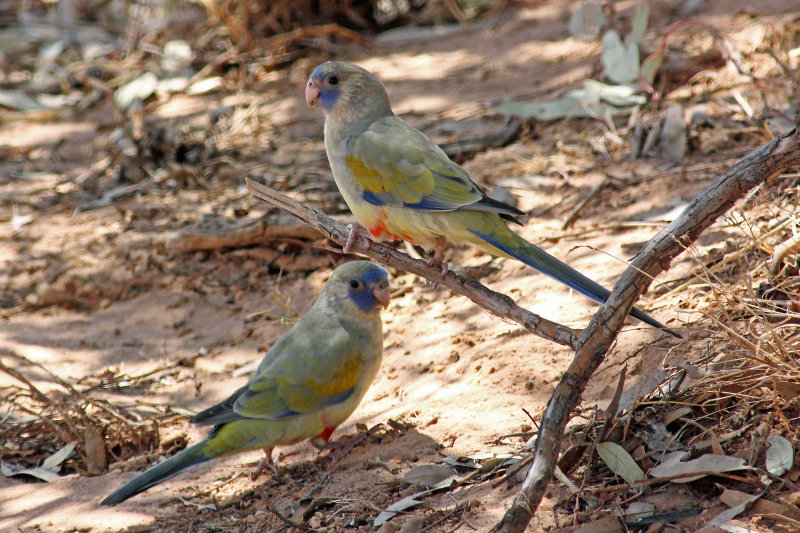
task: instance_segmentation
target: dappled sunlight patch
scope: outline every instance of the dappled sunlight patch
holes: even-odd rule
[[[793,504],[799,471],[793,461],[799,445],[794,428],[800,416],[800,289],[795,257],[775,268],[772,251],[793,234],[795,221],[788,207],[796,200],[794,186],[778,192],[768,192],[724,218],[719,224],[733,231],[725,235],[735,246],[726,247],[726,255],[705,254],[701,244],[692,250],[694,269],[688,269],[681,283],[670,282],[681,289],[661,296],[691,300],[692,319],[688,324],[690,350],[666,352],[664,365],[635,378],[629,376],[605,410],[590,411],[589,422],[572,425],[558,465],[570,478],[560,478],[564,485],[557,507],[567,512],[586,506],[591,524],[621,504],[631,524],[656,520],[674,521],[689,528],[737,519],[779,528],[796,523],[800,516]],[[685,483],[695,487],[695,493],[706,494],[697,502],[681,497]],[[658,499],[647,487],[659,488]],[[705,246],[720,246],[712,241]]]
[[[334,266],[354,258],[314,231],[300,232],[248,194],[243,178],[255,178],[348,224],[353,221],[324,160],[323,117],[303,102],[302,88],[313,67],[329,58],[356,62],[379,75],[403,118],[433,138],[489,192],[498,187],[526,214],[516,232],[610,288],[644,243],[707,185],[757,144],[794,125],[790,109],[798,57],[793,3],[758,1],[749,9],[700,2],[700,16],[716,25],[727,42],[688,26],[668,39],[665,80],[631,118],[594,117],[553,121],[510,119],[491,107],[505,100],[556,100],[588,79],[605,80],[601,43],[568,38],[567,19],[579,3],[509,2],[483,19],[458,27],[447,5],[464,6],[460,0],[388,24],[430,33],[441,22],[451,33],[434,39],[382,45],[367,2],[272,2],[237,27],[237,2],[178,4],[162,14],[162,2],[132,4],[136,16],[121,19],[113,12],[76,3],[78,19],[90,18],[104,45],[87,40],[83,22],[67,48],[39,2],[22,6],[28,18],[0,31],[27,37],[4,52],[4,81],[36,99],[43,91],[68,96],[59,109],[30,112],[4,109],[0,151],[0,346],[29,360],[0,355],[0,362],[19,375],[0,370],[0,443],[4,461],[57,479],[46,484],[26,474],[0,478],[0,530],[271,531],[294,523],[320,530],[370,531],[381,510],[423,491],[408,473],[457,470],[456,484],[415,499],[422,501],[386,523],[408,531],[489,530],[503,515],[521,484],[545,406],[574,353],[491,315],[468,300],[403,272],[392,271],[392,303],[384,314],[384,364],[356,413],[333,434],[333,440],[358,439],[347,456],[331,461],[304,442],[284,447],[280,473],[251,482],[246,476],[261,452],[210,462],[114,509],[98,510],[95,503],[137,472],[204,436],[208,428],[189,428],[186,415],[223,399],[244,383],[269,346],[304,313]],[[562,450],[563,476],[552,482],[530,530],[618,524],[617,513],[633,527],[660,520],[691,530],[741,506],[735,521],[765,530],[796,521],[798,471],[787,452],[797,454],[798,376],[796,223],[798,175],[777,176],[708,231],[656,281],[638,304],[689,337],[680,345],[630,321],[577,409]],[[453,271],[511,297],[517,304],[571,327],[585,327],[598,306],[515,261],[494,260],[470,247],[454,246],[446,254]],[[111,96],[142,74],[159,77],[169,44],[179,36],[192,53],[185,78],[213,82],[206,94],[156,91],[122,112]],[[687,144],[683,160],[629,159],[634,127],[657,130],[668,105],[681,104]],[[656,47],[669,24],[683,16],[669,5],[650,2],[651,23],[642,43],[642,59]],[[621,36],[628,35],[632,4],[619,4],[608,21]],[[707,66],[724,41],[745,68]],[[609,407],[622,365],[629,364],[618,411]],[[377,37],[374,48],[348,27],[352,24]],[[349,5],[368,22],[361,27],[341,9]],[[100,463],[98,449],[105,450],[103,475],[87,474]],[[646,476],[631,476],[626,453]],[[659,446],[683,455],[664,458]]]
[[[370,58],[363,61],[359,61],[359,65],[369,71],[374,73],[382,80],[387,82],[390,87],[392,82],[399,82],[420,81],[442,79],[455,72],[474,66],[476,58],[463,50],[454,50],[448,52],[426,53],[395,53],[387,56]]]
[[[0,479],[0,529],[12,531],[18,528],[48,528],[54,521],[68,520],[74,529],[99,530],[122,530],[129,527],[153,523],[154,518],[151,513],[133,508],[119,509],[112,513],[99,507],[98,502],[105,491],[111,488],[102,478],[88,478],[76,476],[68,476],[51,483],[31,484]]]

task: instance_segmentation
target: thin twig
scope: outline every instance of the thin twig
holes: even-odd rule
[[[266,509],[275,515],[279,519],[283,522],[290,527],[292,527],[308,533],[322,533],[322,530],[316,529],[294,521],[285,516],[272,506],[273,505],[266,500],[264,504]],[[266,495],[262,495],[263,498],[267,499]]]
[[[440,283],[456,293],[466,297],[499,317],[516,322],[538,336],[572,348],[576,347],[578,331],[544,318],[516,305],[510,297],[491,290],[478,282],[458,275],[449,270],[444,276],[437,267],[429,266],[425,261],[416,259],[387,245],[372,242],[367,248],[363,240],[357,239],[352,248],[353,252],[370,257],[383,264],[410,272],[429,280]],[[297,217],[316,229],[325,236],[341,245],[346,243],[349,232],[347,228],[332,218],[285,195],[250,179],[245,179],[248,187],[255,197],[283,210]]]
[[[604,179],[604,180],[593,186],[585,198],[579,202],[577,206],[571,211],[561,226],[562,231],[566,230],[577,220],[578,216],[583,209],[603,188],[609,184],[609,179]]]
[[[204,496],[216,491],[229,484],[233,482],[237,479],[243,476],[243,472],[238,472],[231,477],[231,478],[208,489],[204,491],[200,492],[194,494],[191,498],[194,499]]]

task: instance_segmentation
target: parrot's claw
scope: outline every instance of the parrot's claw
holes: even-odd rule
[[[250,474],[250,478],[254,481],[267,469],[271,470],[273,474],[278,474],[278,469],[271,457],[272,452],[272,448],[269,449],[265,449],[266,456],[265,457]]]
[[[345,253],[350,253],[358,237],[360,236],[364,237],[366,250],[369,250],[372,243],[371,235],[368,230],[357,224],[348,224],[349,234],[345,244],[342,250]]]
[[[434,258],[426,262],[429,267],[436,267],[440,270],[442,278],[449,272],[449,267],[447,262],[439,259]]]
[[[428,266],[433,267],[437,267],[440,269],[442,278],[448,273],[449,269],[447,261],[444,260],[444,252],[447,242],[443,236],[436,240],[433,257],[427,262]]]

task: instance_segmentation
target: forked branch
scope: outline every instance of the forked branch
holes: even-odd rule
[[[743,158],[738,164],[716,179],[696,198],[691,202],[680,216],[651,239],[619,279],[607,302],[594,316],[579,340],[575,357],[551,397],[541,421],[535,449],[535,458],[521,489],[501,521],[491,531],[499,533],[520,533],[524,531],[542,500],[546,487],[553,475],[562,438],[571,413],[577,405],[588,380],[601,363],[635,301],[646,289],[652,279],[668,268],[672,260],[691,244],[710,226],[752,188],[789,168],[800,165],[800,140],[798,136],[799,127],[775,139]],[[795,122],[800,123],[800,115]]]
[[[391,247],[375,243],[368,248],[359,239],[352,250],[372,258],[383,264],[405,270],[442,284],[502,318],[513,320],[540,337],[577,349],[575,356],[549,401],[541,422],[535,449],[535,458],[521,489],[501,521],[491,531],[500,533],[520,533],[524,531],[538,508],[546,487],[553,475],[561,441],[571,413],[577,406],[588,380],[603,360],[635,302],[646,290],[652,280],[669,267],[672,260],[677,256],[752,188],[791,167],[800,165],[800,143],[796,128],[751,153],[730,170],[716,179],[693,201],[678,218],[651,239],[619,279],[606,304],[602,305],[578,340],[576,331],[545,319],[518,306],[508,297],[489,289],[477,282],[449,272],[442,276],[440,271]],[[335,220],[280,193],[248,179],[248,187],[256,197],[301,219],[342,246],[350,232]]]

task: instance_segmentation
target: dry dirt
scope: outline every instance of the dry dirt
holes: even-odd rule
[[[0,323],[0,345],[40,364],[69,382],[91,384],[108,369],[134,376],[179,362],[145,383],[98,393],[137,414],[162,418],[162,441],[186,432],[192,441],[204,435],[180,416],[220,401],[248,379],[237,370],[260,358],[267,347],[307,309],[334,266],[349,259],[320,241],[296,239],[208,251],[176,252],[168,236],[213,216],[228,220],[258,219],[267,209],[242,189],[244,176],[256,176],[346,220],[348,216],[331,180],[322,144],[322,117],[303,102],[303,83],[315,64],[333,56],[319,51],[236,91],[150,100],[146,110],[151,127],[204,129],[226,155],[207,165],[175,162],[175,154],[163,155],[169,174],[103,207],[82,209],[93,198],[70,182],[90,168],[117,122],[109,100],[88,111],[44,120],[0,120],[0,293],[7,311]],[[115,467],[95,477],[75,472],[49,483],[0,476],[0,531],[268,531],[284,527],[263,503],[288,513],[312,490],[336,501],[309,521],[313,528],[332,518],[327,528],[369,531],[376,511],[416,490],[391,483],[414,466],[433,463],[443,456],[481,457],[518,451],[573,354],[500,320],[461,297],[402,272],[392,272],[393,300],[384,314],[385,347],[383,367],[360,407],[333,438],[355,435],[357,425],[380,426],[381,440],[367,439],[336,464],[316,463],[316,450],[304,443],[285,448],[281,476],[251,482],[245,474],[262,456],[250,452],[200,465],[112,509],[98,509],[98,501],[136,473]],[[687,159],[678,167],[658,158],[631,162],[626,142],[602,122],[585,119],[539,124],[506,147],[486,150],[462,161],[475,180],[489,190],[507,177],[528,177],[529,188],[512,188],[521,208],[532,215],[519,232],[606,286],[612,286],[639,243],[646,241],[659,225],[614,226],[627,220],[659,219],[659,213],[688,200],[766,138],[746,129],[706,151],[691,145]],[[397,112],[441,142],[486,133],[479,127],[501,122],[489,106],[501,100],[551,96],[600,75],[600,43],[568,39],[567,19],[576,2],[511,3],[492,27],[466,28],[451,36],[417,43],[338,49],[334,57],[359,63],[383,79]],[[701,356],[712,322],[698,322],[691,289],[651,303],[738,231],[720,223],[654,283],[639,305],[688,337],[681,343],[631,320],[583,397],[586,406],[607,404],[624,360],[633,379],[663,365]],[[480,281],[534,312],[575,328],[587,324],[597,306],[514,261],[493,261]],[[770,40],[763,31],[798,23],[795,3],[707,1],[696,16],[718,27],[753,64],[751,39]],[[401,524],[460,503],[478,502],[431,529],[485,531],[500,518],[518,489],[483,482],[425,498],[425,506],[392,521]],[[738,75],[727,66],[698,76],[667,99],[683,103],[688,118],[695,104],[730,121],[742,119],[729,92],[712,95]],[[553,487],[529,529],[546,530],[572,524],[571,509],[554,508],[564,489]],[[654,4],[646,43],[656,47],[666,28],[680,18],[673,9],[679,1]],[[592,187],[611,175],[613,183],[584,208],[573,227],[563,231],[562,221]],[[465,247],[451,250],[451,266],[483,266],[490,258]],[[787,93],[739,86],[743,96],[760,108],[760,93],[777,109]],[[45,392],[59,389],[42,371],[18,365]],[[756,65],[761,76],[783,76],[775,62]],[[223,106],[238,106],[212,126],[208,115]],[[32,215],[31,223],[12,229],[12,214]],[[644,120],[655,120],[663,111],[653,104]],[[0,372],[0,387],[20,383]]]

